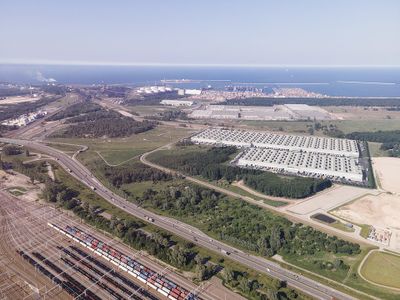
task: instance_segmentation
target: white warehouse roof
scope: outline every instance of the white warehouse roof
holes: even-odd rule
[[[337,155],[341,155],[353,157],[359,157],[359,151],[357,142],[353,140],[324,137],[306,136],[279,134],[267,132],[263,132],[239,130],[222,129],[216,128],[209,128],[199,133],[192,137],[192,141],[196,143],[215,144],[220,144],[241,147],[256,147],[282,149],[330,154]]]

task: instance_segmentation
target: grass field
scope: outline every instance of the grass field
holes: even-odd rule
[[[383,130],[387,131],[392,130],[400,130],[400,119],[382,119],[380,120],[373,120],[373,122],[370,120],[351,120],[333,121],[327,122],[337,125],[339,129],[343,131],[344,133],[348,133],[358,131],[374,131]]]
[[[100,151],[99,152],[99,153],[106,162],[107,163],[111,165],[117,165],[122,164],[127,161],[142,154],[147,151],[144,149],[139,149],[131,148],[133,149],[120,150]]]
[[[18,189],[12,188],[7,190],[7,191],[13,195],[18,197],[19,196],[23,195],[25,193],[23,192]]]
[[[383,285],[398,288],[400,289],[400,256],[395,255],[387,253],[377,252],[372,252],[369,256],[362,267],[361,274],[367,279],[373,282]]]
[[[356,230],[353,228],[351,228],[347,226],[341,222],[337,221],[330,225],[333,227],[340,230],[347,232],[353,232]]]
[[[274,200],[262,198],[249,193],[239,187],[235,186],[231,184],[226,185],[228,186],[222,186],[225,188],[233,192],[240,194],[240,195],[249,197],[262,202],[266,204],[271,206],[276,207],[284,206],[288,204],[287,202]]]
[[[368,143],[369,150],[370,152],[370,156],[373,157],[380,157],[389,156],[388,152],[380,149],[381,143],[369,142]]]
[[[311,218],[314,220],[321,223],[346,232],[353,232],[356,230],[353,228],[351,228],[347,226],[341,222],[340,221],[336,221],[332,223],[331,224],[320,221],[318,219],[314,218]]]
[[[307,127],[308,125],[312,125],[314,123],[311,121],[252,121],[246,120],[248,121],[238,121],[237,123],[241,125],[245,125],[249,127],[259,130],[277,131],[281,131],[293,133],[307,133]]]
[[[372,123],[371,120],[363,119],[365,120],[342,120],[322,121],[318,121],[323,125],[327,125],[332,124],[337,126],[339,130],[343,131],[345,134],[357,131],[367,131],[390,130],[400,130],[400,119],[374,119]],[[281,131],[291,133],[302,133],[307,134],[308,130],[307,126],[313,125],[313,121],[239,121],[238,124],[249,126],[254,128],[258,130],[264,130]],[[315,135],[320,135],[323,133],[316,130]]]
[[[78,151],[81,147],[78,145],[73,145],[58,143],[48,143],[49,146],[64,152],[70,152],[72,153]]]
[[[49,141],[83,145],[86,145],[90,148],[85,152],[79,155],[80,159],[86,162],[91,160],[91,158],[98,156],[97,152],[99,152],[109,164],[120,164],[133,157],[156,148],[160,147],[169,143],[178,141],[180,139],[190,135],[191,131],[184,128],[175,128],[164,126],[161,126],[149,131],[124,138],[72,138],[65,138],[49,139]],[[57,147],[66,147],[62,145]],[[69,146],[68,148],[63,148],[70,150]]]
[[[344,280],[348,274],[348,270],[338,269],[339,270],[331,269],[333,270],[323,269],[319,267],[319,262],[328,262],[332,263],[335,258],[335,255],[328,253],[316,253],[313,255],[306,255],[302,256],[294,255],[285,255],[284,260],[297,266],[306,269],[310,271],[332,279],[340,282]],[[346,264],[351,266],[355,261],[355,257],[341,257]]]

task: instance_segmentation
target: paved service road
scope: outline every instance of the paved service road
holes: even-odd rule
[[[185,239],[216,252],[224,253],[231,259],[260,272],[279,279],[286,282],[290,286],[299,290],[317,299],[342,299],[346,300],[355,298],[301,275],[283,268],[278,264],[257,256],[247,254],[240,250],[211,238],[206,235],[202,232],[188,225],[169,218],[163,217],[142,208],[134,204],[115,194],[104,186],[92,175],[90,171],[79,162],[60,151],[40,143],[26,140],[4,138],[0,138],[0,142],[23,145],[54,157],[62,167],[78,180],[93,189],[100,196],[112,204],[142,220],[153,223],[158,226]]]

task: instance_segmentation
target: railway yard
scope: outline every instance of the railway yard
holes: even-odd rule
[[[197,286],[172,270],[151,259],[141,252],[133,251],[118,241],[98,233],[74,218],[49,206],[17,198],[1,190],[0,194],[1,220],[1,238],[0,249],[1,253],[0,270],[1,281],[0,292],[2,299],[28,299],[47,298],[68,299],[73,298],[84,299],[219,299],[214,292],[212,297],[207,291],[211,284]],[[94,242],[98,248],[95,250]]]

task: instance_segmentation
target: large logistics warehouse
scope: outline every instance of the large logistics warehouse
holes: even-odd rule
[[[358,158],[319,153],[291,150],[281,150],[269,148],[249,148],[239,154],[234,161],[239,166],[254,168],[261,168],[277,172],[295,174],[303,176],[332,178],[332,180],[339,181],[343,179],[348,181],[363,182],[363,174],[362,169],[358,162]]]
[[[364,174],[363,169],[359,161],[359,149],[357,141],[345,139],[307,136],[303,136],[279,134],[264,132],[211,128],[203,131],[193,136],[192,141],[199,144],[204,144],[234,146],[246,149],[237,156],[232,162],[239,166],[266,170],[281,173],[312,177],[320,177],[329,178],[335,181],[345,181],[357,183],[362,183],[364,179]]]
[[[344,139],[321,137],[307,136],[289,135],[264,132],[237,130],[221,129],[209,128],[199,133],[192,137],[192,141],[196,143],[232,145],[238,147],[257,147],[283,149],[292,150],[314,152],[355,157],[359,157],[359,151],[357,141]]]

